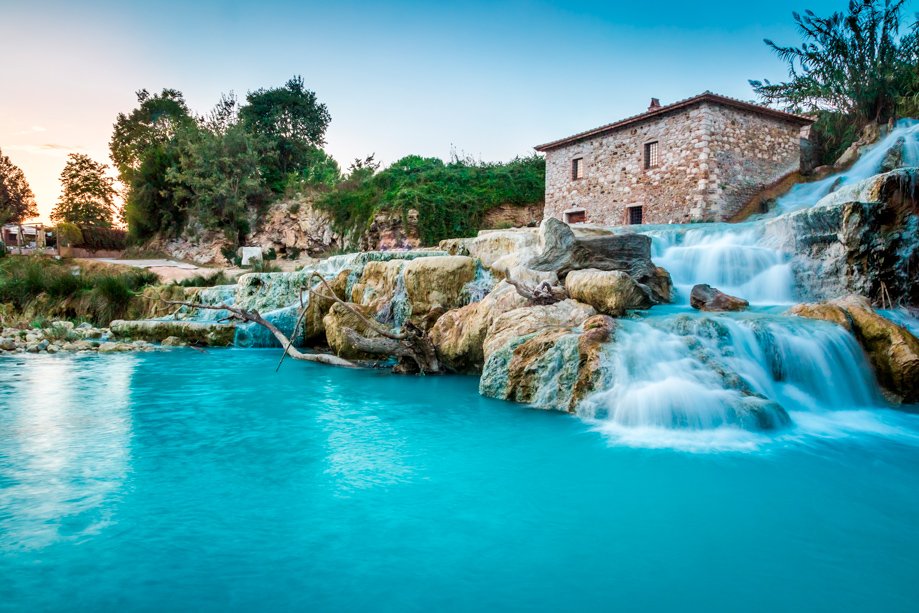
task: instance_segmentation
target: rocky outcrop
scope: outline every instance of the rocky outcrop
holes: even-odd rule
[[[648,292],[644,289],[626,273],[618,270],[608,271],[592,269],[570,271],[565,280],[565,288],[571,298],[591,306],[601,313],[615,317],[623,315],[627,310],[650,308],[654,304]]]
[[[692,308],[704,311],[718,312],[719,311],[738,311],[746,309],[749,305],[748,301],[725,293],[707,284],[697,284],[692,288],[690,298],[690,304]]]
[[[906,403],[919,403],[919,340],[906,329],[877,314],[863,297],[850,296],[830,303],[797,305],[789,312],[804,317],[834,322],[851,331],[867,355],[881,386],[896,400]]]
[[[548,306],[526,307],[509,311],[495,319],[488,332],[484,346],[486,361],[480,383],[480,391],[483,395],[527,403],[542,408],[572,411],[583,397],[592,390],[599,377],[601,345],[609,339],[614,323],[612,319],[605,316],[597,316],[593,308],[571,299]]]
[[[233,345],[235,333],[235,326],[220,323],[167,320],[116,320],[111,322],[110,329],[113,337],[154,342],[161,342],[167,338],[174,337],[179,339],[188,344],[222,347]]]
[[[475,279],[475,263],[472,258],[465,256],[438,256],[413,260],[405,265],[404,273],[404,283],[408,301],[411,306],[411,320],[423,329],[429,329],[440,315],[450,309],[459,307],[467,302],[466,286]]]
[[[359,246],[362,251],[386,251],[396,249],[414,249],[422,245],[418,226],[419,214],[416,209],[409,209],[404,219],[400,214],[388,211],[382,211],[377,213],[367,229],[359,238]]]
[[[342,246],[342,237],[332,230],[331,218],[326,212],[313,207],[314,195],[302,195],[296,198],[275,203],[259,218],[257,230],[245,239],[248,245],[261,247],[265,251],[272,249],[280,256],[296,259],[300,254],[314,256],[325,254],[331,250]]]
[[[484,215],[481,227],[485,229],[496,229],[518,227],[538,226],[544,215],[544,202],[538,202],[526,205],[510,204],[503,204],[488,210]]]
[[[854,293],[867,297],[874,303],[900,303],[919,306],[919,206],[919,183],[916,169],[899,169],[841,189],[829,195],[813,207],[780,216],[767,222],[765,227],[767,239],[779,249],[794,254],[792,265],[801,292],[805,300],[828,300],[838,296]]]
[[[364,359],[373,359],[376,357],[356,349],[350,340],[347,331],[351,330],[366,338],[379,338],[380,335],[350,310],[339,303],[334,303],[323,319],[324,326],[328,345],[336,355],[343,358],[359,360]],[[368,319],[373,316],[370,307],[359,305],[351,305]]]
[[[503,281],[482,300],[457,309],[449,310],[438,319],[430,331],[430,337],[438,352],[438,356],[446,368],[455,372],[470,373],[480,373],[484,364],[484,351],[483,347],[487,333],[495,318],[509,311],[527,306],[527,301],[507,281]]]

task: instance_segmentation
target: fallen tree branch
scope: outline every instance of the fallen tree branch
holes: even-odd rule
[[[309,289],[311,295],[341,305],[348,310],[370,330],[378,334],[382,338],[368,338],[349,328],[344,329],[344,336],[350,344],[361,351],[375,355],[386,355],[400,357],[399,369],[403,372],[410,372],[405,360],[411,360],[421,374],[436,374],[442,372],[434,346],[423,330],[410,322],[406,322],[401,333],[395,333],[378,322],[367,317],[351,304],[339,298],[325,279],[314,271],[308,281],[318,277],[321,284],[328,290],[330,295],[326,295],[312,288]]]
[[[514,287],[519,295],[525,298],[535,305],[550,305],[564,300],[568,298],[567,293],[563,287],[551,285],[548,281],[543,281],[536,286],[532,287],[522,282],[513,279],[509,269],[506,274],[506,279],[508,283]]]
[[[224,304],[216,305],[208,305],[183,301],[175,301],[163,300],[166,304],[214,310],[225,310],[231,314],[230,319],[237,319],[241,321],[256,323],[268,329],[273,335],[286,348],[286,353],[295,359],[338,366],[355,368],[359,366],[350,361],[331,354],[317,354],[303,353],[293,346],[291,340],[273,324],[265,319],[256,311],[249,311]]]
[[[395,333],[387,329],[380,323],[365,316],[357,310],[353,308],[351,304],[339,298],[325,279],[318,272],[313,272],[308,280],[311,281],[314,277],[319,279],[322,284],[328,289],[331,295],[325,295],[312,288],[309,289],[310,294],[317,296],[325,300],[334,302],[340,304],[348,309],[366,325],[382,336],[395,340],[405,340],[406,335]]]

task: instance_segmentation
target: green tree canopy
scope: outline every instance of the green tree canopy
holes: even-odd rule
[[[918,58],[916,24],[901,32],[901,13],[906,0],[850,0],[847,13],[837,12],[827,17],[819,17],[809,10],[803,14],[793,13],[794,20],[804,40],[800,47],[779,45],[768,39],[764,41],[788,66],[789,80],[785,82],[750,81],[755,91],[765,102],[778,104],[789,110],[813,112],[820,111],[833,111],[861,124],[870,121],[885,121],[895,114],[898,99],[914,86]]]
[[[113,179],[105,175],[108,166],[96,162],[88,156],[81,154],[70,154],[61,175],[62,194],[59,201],[51,213],[51,219],[56,222],[67,222],[79,225],[102,227],[112,227],[115,208],[114,200],[116,192],[113,186]]]
[[[239,125],[232,125],[222,134],[204,129],[187,131],[180,135],[177,146],[179,162],[168,170],[168,179],[175,188],[175,197],[187,200],[192,211],[205,227],[224,229],[232,239],[238,240],[249,231],[248,213],[257,211],[267,201],[269,194],[260,177],[258,153],[253,143],[253,137]]]
[[[109,145],[111,158],[124,184],[130,186],[133,179],[133,173],[138,170],[143,162],[145,152],[155,146],[162,146],[172,140],[180,129],[195,124],[181,92],[173,89],[163,89],[160,94],[152,95],[145,89],[137,92],[138,106],[128,115],[119,112]]]
[[[311,160],[313,149],[323,146],[325,133],[331,119],[327,106],[319,102],[315,92],[306,89],[302,77],[294,76],[282,87],[257,90],[246,95],[246,104],[239,109],[239,116],[242,124],[248,132],[257,138],[262,151],[261,169],[269,187],[277,192],[282,191],[289,176],[306,168]]]
[[[12,222],[19,223],[27,219],[38,216],[38,212],[33,193],[21,169],[12,163],[10,159],[0,151],[0,224]]]

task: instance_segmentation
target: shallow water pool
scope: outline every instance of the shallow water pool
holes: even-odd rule
[[[629,448],[576,417],[480,398],[476,379],[460,377],[397,377],[381,372],[344,370],[287,361],[275,375],[278,353],[270,350],[176,351],[166,353],[96,356],[31,356],[0,359],[0,610],[375,610],[390,611],[467,610],[910,611],[919,600],[919,415],[880,410],[850,416],[860,427],[785,432],[740,451]]]

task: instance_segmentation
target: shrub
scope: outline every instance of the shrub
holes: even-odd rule
[[[485,163],[464,159],[455,159],[446,165],[441,159],[408,156],[379,173],[357,172],[320,199],[316,204],[331,214],[334,228],[340,233],[353,235],[367,230],[377,212],[388,211],[406,219],[410,210],[417,210],[419,233],[423,244],[432,245],[445,238],[471,236],[477,232],[487,211],[503,204],[526,205],[542,201],[544,197],[545,160],[535,155],[502,163]]]
[[[59,246],[77,246],[81,244],[83,240],[82,232],[78,226],[72,223],[66,222],[60,222],[55,226],[54,231],[57,237]]]

